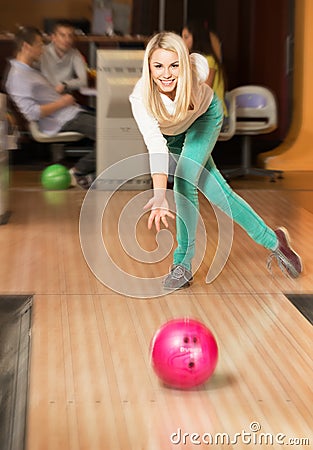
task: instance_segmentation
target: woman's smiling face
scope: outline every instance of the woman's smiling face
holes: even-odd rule
[[[160,92],[166,95],[172,99],[176,98],[175,97],[176,90],[179,73],[179,61],[178,56],[176,52],[166,50],[161,48],[157,49],[152,53],[150,61],[150,69],[153,80],[157,86]]]

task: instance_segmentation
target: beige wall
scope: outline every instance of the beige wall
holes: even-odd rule
[[[85,18],[91,20],[92,16],[92,0],[8,0],[5,2],[3,1],[1,6],[0,23],[0,33],[5,31],[14,32],[16,31],[16,25],[32,25],[41,29],[43,26],[43,18],[57,18],[76,19]],[[114,0],[115,3],[127,4],[132,5],[132,0]]]

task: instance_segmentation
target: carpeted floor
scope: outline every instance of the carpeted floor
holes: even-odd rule
[[[286,294],[286,296],[289,300],[303,315],[313,326],[313,294]]]
[[[28,378],[30,343],[31,314],[32,300],[32,295],[0,295],[0,444],[1,449],[10,450],[24,450]]]

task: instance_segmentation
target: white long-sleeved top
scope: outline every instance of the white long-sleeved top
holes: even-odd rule
[[[207,110],[213,98],[213,91],[205,82],[209,74],[209,69],[207,61],[205,57],[196,53],[190,55],[193,72],[193,88],[194,108],[188,112],[185,118],[178,123],[174,124],[170,121],[166,121],[159,123],[146,108],[143,98],[143,81],[141,77],[136,84],[129,98],[134,118],[142,135],[150,156],[150,167],[151,173],[168,173],[168,152],[167,141],[163,135],[168,135],[173,136],[184,132],[191,126],[193,122]],[[168,112],[173,116],[177,103],[161,92],[160,96]]]
[[[63,82],[65,82],[69,90],[76,90],[82,87],[87,87],[87,77],[86,64],[80,52],[76,48],[72,48],[64,54],[62,58],[58,56],[55,50],[54,44],[52,42],[46,46],[40,60],[40,69],[43,74],[50,82],[54,87]]]

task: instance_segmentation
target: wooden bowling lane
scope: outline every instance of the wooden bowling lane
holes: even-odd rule
[[[253,244],[239,227],[235,227],[230,256],[218,277],[210,285],[204,282],[216,249],[217,228],[213,211],[200,199],[201,212],[207,226],[206,253],[191,287],[177,293],[151,298],[147,288],[142,289],[143,298],[125,296],[123,284],[118,294],[94,275],[83,256],[78,231],[80,214],[85,192],[78,189],[56,192],[43,192],[38,183],[38,173],[31,177],[27,171],[25,178],[13,174],[10,196],[12,213],[9,223],[1,228],[0,239],[2,256],[0,282],[2,292],[9,294],[34,294],[27,424],[27,450],[120,450],[146,450],[207,448],[208,443],[198,445],[191,440],[215,438],[220,440],[214,447],[223,449],[282,448],[281,441],[265,446],[234,441],[236,433],[249,432],[254,439],[261,439],[262,432],[274,439],[280,432],[288,438],[309,439],[311,444],[299,443],[298,448],[309,448],[313,441],[312,392],[312,326],[285,297],[283,293],[312,293],[313,256],[311,231],[313,223],[312,198],[313,187],[303,181],[306,177],[284,179],[280,186],[258,181],[252,186],[236,181],[240,193],[273,226],[284,224],[288,228],[296,249],[303,256],[305,271],[299,280],[288,280],[274,265],[272,276],[266,269],[267,251]],[[219,346],[219,361],[214,375],[203,386],[187,391],[167,388],[159,381],[150,365],[149,348],[152,335],[162,324],[173,317],[193,317],[201,320],[213,331]],[[167,272],[171,257],[166,257],[157,264],[140,263],[125,254],[116,234],[118,217],[135,194],[130,192],[121,192],[116,196],[103,220],[101,231],[114,260],[126,271],[137,277],[160,277]],[[156,247],[155,234],[147,232],[143,216],[137,224],[137,241],[148,253]],[[233,440],[229,444],[221,441],[221,433]]]
[[[194,433],[207,437],[225,433],[232,439],[243,430],[261,440],[249,427],[255,422],[261,426],[260,432],[276,435],[283,432],[287,437],[312,438],[312,386],[310,382],[313,366],[311,351],[313,328],[294,308],[282,294],[255,295],[247,294],[220,295],[174,294],[159,299],[147,300],[131,299],[113,294],[109,295],[83,295],[39,296],[35,299],[28,429],[28,448],[100,449],[104,448],[156,450],[160,448],[181,448],[170,444],[172,440],[177,442],[181,433],[185,434],[186,444],[182,448],[195,448],[189,437]],[[172,317],[193,317],[202,320],[214,333],[219,347],[219,361],[214,375],[202,386],[187,391],[169,388],[162,384],[151,368],[149,354],[151,339],[157,328]],[[247,448],[240,441],[234,448]],[[290,317],[294,319],[290,330]],[[228,448],[221,445],[215,448]]]

